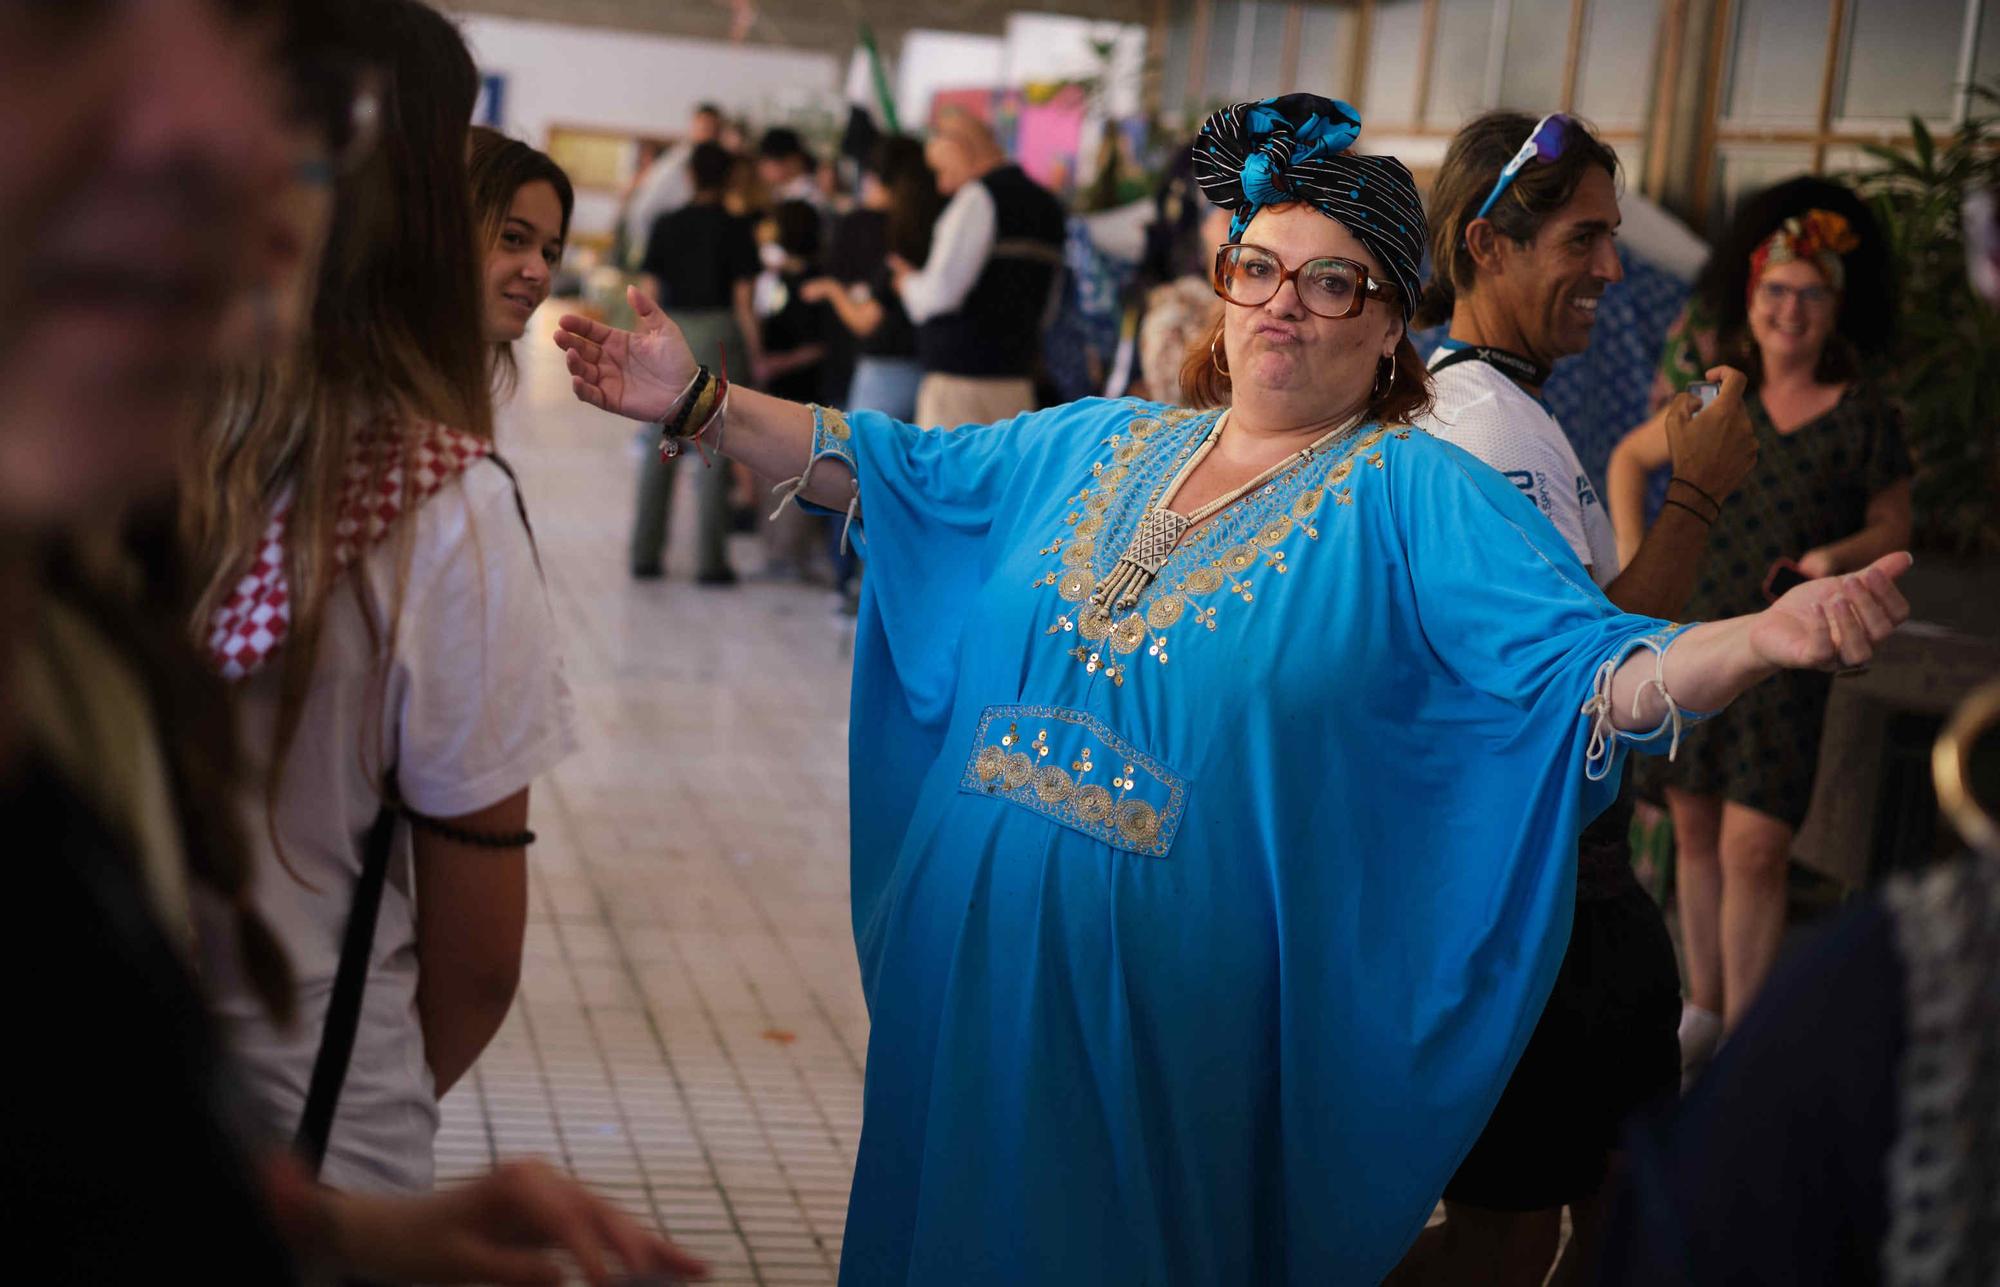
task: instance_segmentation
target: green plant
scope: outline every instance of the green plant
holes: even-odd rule
[[[1937,552],[1974,556],[2000,552],[2000,350],[2000,314],[1977,299],[1968,283],[1963,213],[1966,195],[2000,185],[2000,89],[1976,85],[1971,91],[1974,108],[1958,132],[1941,144],[1919,118],[1911,117],[1912,145],[1907,151],[1879,145],[1863,149],[1880,164],[1851,176],[1859,192],[1870,201],[1892,245],[1900,281],[1897,353],[1890,387],[1904,409],[1907,440],[1917,464],[1915,488],[1916,545]]]

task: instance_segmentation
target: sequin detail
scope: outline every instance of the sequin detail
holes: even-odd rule
[[[1156,490],[1178,471],[1214,425],[1217,413],[1146,409],[1102,443],[1107,455],[1092,464],[1090,483],[1068,499],[1058,531],[1040,552],[1055,564],[1030,585],[1052,587],[1066,607],[1045,628],[1091,676],[1101,674],[1119,689],[1132,677],[1127,658],[1168,665],[1172,655],[1167,634],[1187,621],[1213,632],[1219,628],[1215,606],[1197,600],[1226,591],[1243,605],[1254,604],[1261,581],[1289,574],[1301,547],[1284,547],[1302,535],[1307,542],[1319,541],[1327,500],[1341,507],[1353,504],[1347,483],[1358,462],[1382,468],[1381,444],[1387,437],[1408,438],[1409,427],[1371,428],[1256,491],[1170,549],[1137,603],[1106,608],[1088,602],[1092,591],[1131,543]]]
[[[1004,799],[1118,849],[1150,857],[1167,857],[1185,811],[1188,792],[1186,779],[1139,750],[1088,713],[1060,707],[998,705],[985,709],[973,738],[973,750],[961,781],[961,791]]]

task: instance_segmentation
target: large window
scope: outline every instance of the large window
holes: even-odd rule
[[[1902,141],[1909,133],[1908,117],[1918,115],[1936,132],[1947,133],[1965,116],[1967,80],[2000,75],[2000,11],[1997,0],[1718,0],[1705,134],[1694,185],[1695,203],[1716,224],[1725,221],[1742,195],[1779,178],[1806,171],[1836,173],[1856,165],[1861,143]]]
[[[2000,80],[2000,0],[1604,0],[1157,0],[1166,37],[1162,105],[1170,118],[1192,122],[1222,103],[1301,89],[1349,100],[1362,110],[1371,146],[1395,150],[1421,172],[1441,157],[1445,139],[1478,112],[1502,107],[1536,115],[1566,109],[1586,118],[1617,147],[1631,184],[1673,193],[1704,221],[1724,220],[1742,193],[1799,171],[1839,172],[1855,165],[1862,143],[1902,141],[1912,112],[1947,134],[1966,113],[1966,82]],[[1705,35],[1687,35],[1701,12],[1711,20]]]
[[[1161,0],[1162,108],[1172,117],[1191,119],[1221,103],[1302,89],[1354,102],[1374,129],[1449,135],[1470,115],[1501,105],[1538,114],[1563,108],[1584,112],[1606,126],[1636,135],[1644,121],[1650,89],[1659,0]]]

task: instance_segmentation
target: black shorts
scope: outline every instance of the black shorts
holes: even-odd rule
[[[1623,1120],[1644,1103],[1677,1090],[1679,1071],[1678,1028],[1682,1000],[1676,956],[1660,909],[1624,865],[1609,891],[1579,900],[1570,943],[1544,1013],[1486,1128],[1444,1191],[1446,1200],[1502,1211],[1539,1211],[1586,1199],[1599,1190]]]

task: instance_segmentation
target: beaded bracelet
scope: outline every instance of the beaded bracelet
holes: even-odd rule
[[[536,833],[531,830],[503,833],[477,832],[456,825],[406,809],[402,812],[414,828],[423,830],[460,844],[482,848],[501,849],[526,847],[537,841]]]

